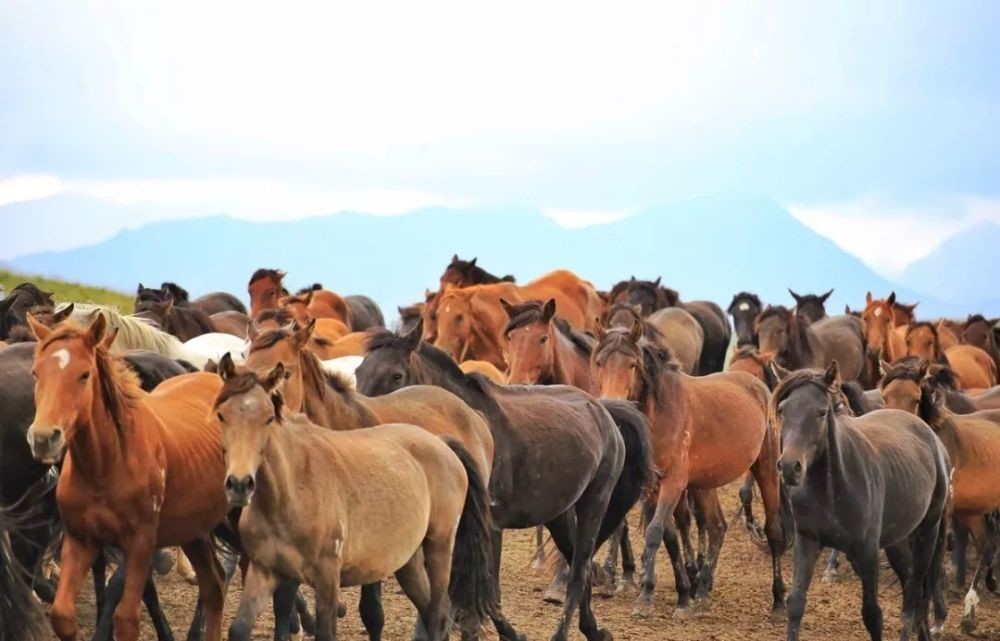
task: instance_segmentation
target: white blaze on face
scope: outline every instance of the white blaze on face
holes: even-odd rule
[[[60,349],[53,353],[52,357],[57,361],[59,369],[64,370],[68,365],[71,359],[69,351],[65,348]]]
[[[745,302],[741,302],[738,306],[739,311],[747,311],[750,307],[749,303]]]
[[[881,316],[883,310],[881,308],[877,308],[874,312],[874,315],[877,316]]]

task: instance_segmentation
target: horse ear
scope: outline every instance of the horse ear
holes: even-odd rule
[[[636,282],[636,277],[633,275],[630,276],[630,281],[628,282],[632,283]]]
[[[305,326],[297,330],[294,335],[294,339],[296,343],[300,348],[308,343],[311,338],[316,326],[316,319],[312,318]]]
[[[888,303],[887,304],[891,306],[895,304],[896,300],[896,295],[894,291],[892,291],[886,301]]]
[[[629,336],[630,340],[637,344],[642,337],[643,333],[643,323],[639,320],[635,320],[630,331]]]
[[[918,375],[920,379],[924,379],[929,377],[930,369],[930,362],[925,359],[921,358],[919,364]]]
[[[469,267],[474,267],[476,266],[477,258],[478,257],[475,257],[469,261]]]
[[[824,381],[827,385],[832,387],[839,386],[840,382],[840,369],[838,361],[834,359],[824,373]]]
[[[60,323],[65,320],[71,316],[75,308],[75,303],[70,303],[58,312],[53,315],[53,320],[54,324]]]
[[[845,304],[844,313],[846,315],[851,315],[852,313],[849,304]]]
[[[869,290],[866,294],[866,304],[870,304],[873,300],[873,296]]]
[[[831,290],[820,296],[820,300],[824,303],[827,301],[834,291],[833,287]]]
[[[119,327],[115,326],[110,326],[100,344],[102,349],[109,350],[117,338],[119,331]]]
[[[314,290],[310,290],[300,299],[302,303],[308,307],[311,303],[313,296]]]
[[[451,260],[451,264],[455,264],[459,262],[459,258],[457,254],[453,254],[453,256]]]
[[[551,298],[545,303],[542,313],[542,318],[543,322],[547,323],[554,317],[556,310],[556,301]]]
[[[656,280],[653,283],[654,287],[659,287],[662,279],[662,276],[658,276]]]
[[[36,320],[34,316],[29,312],[26,316],[29,327],[36,338],[40,341],[44,341],[51,334],[52,330],[48,327]]]
[[[880,352],[879,359],[879,369],[880,377],[884,378],[888,372],[891,365],[890,363],[883,359]]]
[[[595,337],[599,342],[603,340],[606,335],[606,330],[605,326],[601,320],[599,316],[595,318],[594,329]]]
[[[145,289],[142,283],[140,282],[138,285],[136,293],[139,294]]]
[[[416,352],[421,344],[423,338],[424,326],[423,318],[421,315],[413,328],[404,337],[404,343],[407,349],[412,352]]]
[[[290,374],[286,369],[283,363],[278,362],[267,375],[262,382],[262,386],[268,393],[280,393],[283,384]]]
[[[795,292],[789,288],[788,287],[788,291],[796,302],[797,304],[801,302],[801,297]]]
[[[499,300],[501,305],[508,317],[508,318],[513,319],[513,314],[514,306],[505,299],[501,297]]]
[[[99,312],[89,327],[85,339],[86,344],[93,348],[100,344],[107,331],[108,325],[107,319],[104,313]]]
[[[275,270],[274,275],[276,276],[279,283],[284,279],[286,275],[287,275],[285,271],[278,269],[279,270]]]
[[[777,381],[781,381],[788,377],[791,372],[780,365],[772,357],[768,362],[767,366],[772,375]]]
[[[217,369],[219,375],[225,382],[235,377],[237,373],[235,363],[230,352],[226,352],[218,362]]]

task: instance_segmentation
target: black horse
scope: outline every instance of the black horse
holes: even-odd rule
[[[592,586],[588,571],[595,549],[614,532],[654,476],[645,417],[629,402],[599,400],[570,386],[496,386],[483,376],[464,374],[444,352],[422,341],[421,323],[410,334],[400,337],[386,330],[372,335],[367,356],[356,372],[359,392],[371,396],[386,394],[408,385],[433,384],[451,391],[487,418],[495,441],[494,467],[490,483],[493,517],[498,528],[523,528],[545,525],[570,568],[567,596],[554,641],[564,641],[577,608],[580,613],[580,629],[589,641],[605,641],[611,635],[599,628],[590,605]],[[523,639],[499,611],[492,619],[502,640]],[[494,543],[493,577],[499,576],[502,535],[498,529]]]
[[[781,430],[782,453],[778,466],[789,489],[796,526],[792,589],[788,601],[787,640],[798,640],[807,594],[818,555],[824,546],[844,551],[862,582],[862,618],[872,640],[882,640],[882,612],[878,602],[879,550],[883,548],[903,587],[902,641],[915,632],[921,641],[930,639],[928,616],[931,596],[935,598],[935,627],[943,625],[944,613],[941,591],[941,557],[944,545],[946,508],[949,498],[951,464],[945,447],[925,423],[909,413],[883,409],[858,418],[851,418],[840,395],[839,369],[835,360],[823,374],[803,369],[788,376],[777,389],[771,402]]]
[[[737,339],[737,347],[758,346],[758,338],[754,324],[756,318],[764,308],[760,298],[755,294],[746,291],[735,294],[727,310],[728,314],[732,317]]]
[[[0,339],[5,341],[10,338],[12,330],[20,326],[27,326],[26,314],[34,308],[54,309],[55,304],[52,293],[43,291],[32,283],[21,283],[12,289],[6,297],[0,301]]]
[[[794,313],[806,319],[807,322],[811,324],[827,318],[827,313],[825,309],[825,304],[834,291],[833,289],[821,295],[811,294],[801,295],[788,288],[789,293],[797,303],[793,309]]]

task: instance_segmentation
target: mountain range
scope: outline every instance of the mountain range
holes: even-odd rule
[[[558,267],[571,269],[605,290],[621,279],[663,277],[663,283],[679,290],[683,299],[713,299],[725,308],[736,291],[754,291],[766,302],[790,305],[789,287],[801,293],[835,290],[827,309],[832,313],[862,306],[866,290],[883,296],[893,289],[902,301],[919,301],[922,315],[963,315],[969,311],[1000,314],[1000,299],[979,295],[989,289],[988,253],[967,254],[960,268],[948,257],[962,249],[948,243],[905,273],[902,283],[889,282],[855,257],[794,219],[784,208],[766,200],[713,198],[687,201],[650,209],[616,222],[577,229],[564,229],[535,210],[515,207],[464,209],[433,207],[390,218],[350,212],[292,221],[254,222],[221,216],[174,220],[123,231],[95,244],[62,251],[31,254],[10,260],[6,265],[17,272],[65,278],[131,292],[139,282],[154,286],[165,280],[176,281],[194,294],[223,289],[244,296],[249,276],[258,267],[281,268],[287,272],[286,285],[293,289],[316,282],[343,294],[365,293],[381,304],[388,320],[396,317],[395,307],[422,299],[425,288],[436,288],[437,280],[453,254],[478,259],[478,264],[497,275],[514,274],[521,282]],[[99,216],[92,202],[64,201],[64,209]],[[962,269],[984,275],[961,289],[954,286]],[[9,216],[18,216],[17,204],[4,207]],[[941,272],[938,263],[956,269]]]

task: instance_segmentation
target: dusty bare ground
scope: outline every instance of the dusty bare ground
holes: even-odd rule
[[[678,621],[671,616],[675,599],[673,580],[662,547],[658,562],[659,583],[654,597],[658,615],[644,620],[631,616],[634,594],[621,594],[611,599],[595,597],[595,610],[600,624],[619,640],[666,639],[681,641],[754,641],[784,638],[784,623],[769,623],[770,591],[770,568],[768,556],[755,546],[741,527],[735,526],[729,530],[718,567],[712,604],[708,610]],[[502,579],[504,610],[515,625],[533,640],[549,639],[559,616],[559,608],[542,602],[541,593],[548,583],[547,577],[529,569],[534,543],[533,530],[506,533]],[[860,615],[860,584],[849,570],[841,570],[849,576],[831,584],[819,581],[822,568],[818,568],[809,596],[802,637],[807,640],[867,639]],[[175,574],[159,580],[161,598],[177,639],[183,639],[194,608],[196,589],[182,582]],[[415,615],[412,607],[391,579],[384,589],[386,624],[384,639],[391,640],[410,639]],[[890,571],[883,565],[880,599],[885,616],[887,640],[898,636],[900,591]],[[984,596],[980,609],[980,626],[974,638],[1000,639],[1000,604],[994,596]],[[347,617],[340,622],[340,638],[351,640],[367,639],[356,611],[358,589],[349,589],[345,599],[350,608]],[[957,594],[950,597],[950,611],[944,640],[968,639],[957,629],[962,607]],[[85,639],[89,637],[95,616],[91,592],[82,595],[80,614]],[[255,629],[254,639],[272,639],[272,618],[264,614]],[[235,612],[240,594],[236,585],[227,594],[226,626]],[[722,496],[728,514],[732,514],[736,505],[736,485],[726,489]],[[156,639],[147,617],[143,619],[142,640]],[[785,580],[790,584],[791,554],[787,553],[784,564]],[[633,546],[639,551],[638,528],[633,529]],[[492,629],[483,638],[497,639]],[[584,638],[574,629],[571,639]]]

